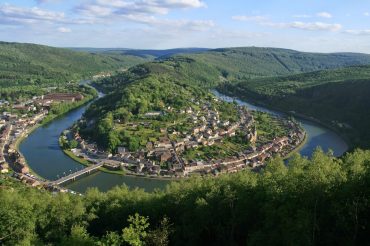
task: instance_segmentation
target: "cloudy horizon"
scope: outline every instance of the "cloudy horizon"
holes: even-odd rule
[[[237,0],[227,3],[216,0],[212,1],[208,0],[82,0],[78,1],[66,0],[15,0],[11,1],[0,1],[0,41],[34,43],[60,47],[130,48],[135,49],[165,49],[187,47],[200,47],[209,48],[250,46],[265,47],[275,47],[314,52],[357,52],[370,53],[370,3],[343,1],[339,3],[333,0],[314,2],[310,0],[303,0],[298,2],[290,0],[268,0],[258,3],[248,0]]]

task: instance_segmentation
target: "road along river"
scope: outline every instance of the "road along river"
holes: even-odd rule
[[[30,134],[19,146],[20,151],[24,156],[30,168],[40,176],[49,180],[56,180],[60,176],[85,168],[82,165],[65,155],[59,145],[59,137],[63,130],[68,128],[82,116],[88,106],[89,105],[85,105],[66,114],[48,124],[37,129]],[[101,191],[105,191],[115,186],[124,184],[131,188],[139,187],[143,188],[147,191],[152,191],[156,189],[162,189],[170,182],[167,180],[154,179],[129,176],[125,176],[98,172],[80,179],[66,186],[68,188],[79,192],[83,192],[90,187],[98,187]],[[340,156],[346,151],[348,147],[344,140],[332,131],[316,123],[305,120],[298,119],[301,123],[307,134],[307,140],[304,146],[300,149],[300,153],[306,156],[310,156],[317,146],[321,146],[323,150],[333,149],[335,156]],[[274,111],[238,100],[236,100],[240,105],[245,105],[251,109],[265,112],[277,115],[283,115],[281,113]],[[235,99],[223,95],[214,91],[215,95],[224,100],[231,101]]]

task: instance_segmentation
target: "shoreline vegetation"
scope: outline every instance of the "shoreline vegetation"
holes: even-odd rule
[[[189,179],[196,176],[201,176],[199,175],[194,174],[190,177],[183,177],[179,178],[173,177],[149,176],[146,176],[138,174],[132,173],[128,173],[124,170],[115,171],[107,169],[107,168],[102,167],[98,169],[99,171],[111,174],[123,176],[134,176],[140,178],[144,178],[158,180],[166,180],[173,181],[184,180]],[[94,163],[78,156],[74,154],[71,150],[64,148],[63,147],[61,140],[62,136],[60,136],[59,141],[59,146],[65,155],[66,155],[75,161],[82,165],[87,167],[88,166]],[[308,138],[308,135],[305,131],[305,135],[303,141],[298,145],[290,152],[286,155],[282,157],[283,160],[287,160],[302,149],[307,142]],[[243,170],[246,171],[251,171],[249,170]]]
[[[125,176],[136,176],[136,177],[153,179],[162,180],[176,180],[190,178],[188,177],[171,177],[156,175],[149,175],[140,173],[136,173],[125,170],[118,170],[114,171],[103,167],[98,170],[100,171],[112,174],[120,175]],[[89,166],[87,165],[94,163],[90,161],[89,161],[84,158],[79,156],[72,151],[70,150],[69,146],[66,146],[63,142],[64,140],[62,139],[63,135],[61,135],[59,139],[59,144],[64,153],[71,158],[77,162],[85,166]],[[303,130],[305,129],[301,129],[304,133],[304,137],[300,143],[296,146],[288,153],[284,155],[278,154],[280,157],[281,155],[284,160],[290,158],[293,154],[297,152],[304,146],[307,141],[307,133]],[[198,176],[201,174],[196,173],[192,173],[191,177],[192,176]],[[96,89],[95,87],[92,88]]]
[[[46,117],[47,120],[40,123],[36,125],[17,141],[17,148],[19,151],[19,146],[24,139],[26,139],[30,133],[31,133],[39,127],[46,125],[70,112],[83,106],[91,102],[97,98],[97,94],[99,91],[93,86],[88,84],[84,85],[94,89],[97,93],[91,97],[86,97],[82,102],[73,103],[72,102],[73,106],[62,112],[62,113],[49,118]],[[127,172],[124,170],[120,170],[116,171],[107,169],[108,168],[100,167],[99,171],[111,174],[123,176],[133,176],[141,178],[161,180],[170,180],[175,181],[180,179],[182,180],[192,178],[190,177],[184,177],[180,178],[172,177],[150,176],[138,174]],[[87,166],[92,163],[85,159],[81,158],[76,155],[70,150],[62,147],[61,140],[61,136],[59,139],[59,145],[63,153],[75,161],[82,165]],[[300,144],[296,146],[293,150],[286,155],[282,157],[285,160],[289,159],[295,153],[299,152],[307,142],[308,137],[306,131],[304,137],[304,138]],[[26,163],[32,173],[38,177],[42,178],[29,166],[27,162]],[[266,105],[261,104],[253,102],[254,104],[260,105],[265,107]],[[281,112],[287,115],[287,113],[280,110],[277,111]],[[275,109],[271,107],[268,108],[275,110]],[[312,120],[311,118],[306,120]],[[195,174],[194,176],[200,176]],[[321,124],[325,127],[327,126]]]
[[[48,118],[49,114],[40,122],[28,129],[18,138],[17,139],[15,143],[16,150],[23,156],[22,152],[21,152],[19,147],[21,144],[29,135],[40,127],[42,127],[61,117],[62,117],[68,113],[81,107],[89,103],[95,99],[96,97],[97,99],[97,94],[95,95],[90,95],[86,96],[83,100],[73,103],[69,103],[72,105],[65,110],[59,114],[55,114],[51,115],[52,116]],[[36,173],[28,163],[26,157],[25,159],[24,157],[26,166],[29,168],[31,174],[32,174],[41,179],[45,179],[44,178],[40,176],[37,172]]]
[[[17,150],[19,150],[19,146],[30,133],[35,130],[40,126],[44,126],[72,111],[81,107],[91,102],[97,98],[99,91],[95,87],[90,85],[88,82],[85,86],[94,89],[96,93],[88,96],[83,100],[79,102],[74,103],[70,103],[66,110],[59,114],[53,115],[51,117],[47,116],[42,120],[42,122],[35,126],[28,132],[17,141]],[[133,176],[141,178],[153,179],[160,180],[173,180],[173,181],[181,179],[181,180],[191,178],[189,177],[181,177],[183,178],[173,177],[150,176],[128,172],[124,170],[110,170],[104,167],[100,167],[99,171],[111,174],[123,176]],[[65,155],[84,166],[89,166],[92,162],[77,156],[70,150],[63,147],[61,141],[61,135],[59,141],[59,146]],[[305,132],[304,138],[300,144],[296,146],[293,150],[286,155],[282,157],[285,160],[289,159],[293,154],[298,152],[307,142],[307,133]],[[42,178],[30,167],[26,160],[26,163],[32,173],[38,177]],[[198,176],[200,175],[194,174],[191,176]],[[260,106],[265,106],[264,104]]]
[[[157,180],[165,180],[174,181],[179,180],[179,178],[161,177],[147,176],[131,173],[129,173],[124,170],[115,171],[107,169],[107,168],[102,167],[98,169],[99,171],[115,175],[126,176],[132,176],[140,178],[152,179]],[[93,163],[89,161],[76,155],[70,150],[63,148],[61,144],[61,141],[59,141],[59,145],[64,153],[66,155],[75,161],[86,167]],[[181,180],[186,179],[188,178],[181,178]]]
[[[219,88],[217,88],[216,91],[225,95],[229,97],[237,99],[243,102],[254,104],[254,105],[263,107],[269,110],[272,110],[277,112],[288,116],[292,116],[299,119],[310,121],[329,129],[337,134],[344,140],[348,147],[348,149],[345,153],[341,154],[343,155],[348,152],[355,148],[354,143],[348,138],[349,137],[333,126],[318,119],[307,115],[295,112],[290,111],[286,111],[281,108],[277,107],[274,106],[255,99],[251,98],[246,99],[244,96],[239,95],[235,95],[226,90],[222,90]]]

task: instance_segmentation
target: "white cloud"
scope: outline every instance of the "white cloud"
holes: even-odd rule
[[[348,34],[359,35],[370,35],[370,29],[357,30],[351,29],[353,30],[349,30],[343,31]]]
[[[206,5],[203,1],[199,0],[135,0],[131,1],[121,0],[97,0],[93,1],[86,2],[77,7],[77,11],[83,14],[90,16],[99,15],[97,16],[118,15],[147,14],[158,14],[163,15],[167,14],[170,10],[175,9],[180,9],[199,8],[206,7]]]
[[[78,7],[78,11],[83,15],[91,17],[102,17],[111,15],[113,13],[113,9],[110,9],[112,8],[96,5],[86,5]]]
[[[167,7],[170,8],[197,8],[206,7],[206,5],[203,1],[199,0],[158,0],[157,3],[158,5],[162,5]],[[152,1],[148,1],[146,2],[150,2]]]
[[[370,13],[369,12],[365,12],[364,15],[364,16],[368,16],[366,17],[370,16]]]
[[[138,15],[129,15],[124,17],[125,20],[134,22],[139,23],[146,24],[147,26],[154,27],[160,29],[169,28],[183,30],[189,30],[202,31],[207,30],[215,26],[215,23],[211,20],[181,20],[163,19],[159,19],[154,16]]]
[[[162,28],[171,27],[177,27],[190,30],[206,30],[215,25],[212,20],[186,20],[160,19],[156,16],[162,16],[167,14],[171,9],[182,9],[206,7],[205,3],[200,0],[135,0],[131,1],[121,0],[95,0],[93,1],[89,1],[76,7],[75,9],[80,16],[80,22],[84,21],[94,23],[116,23],[120,21],[132,22],[146,25],[150,27]]]
[[[35,0],[37,4],[51,3],[55,2],[59,2],[61,0]]]
[[[249,16],[243,15],[239,15],[237,16],[232,16],[232,19],[238,21],[251,21],[260,22],[265,21],[268,19],[264,16]]]
[[[277,28],[291,28],[312,31],[338,31],[343,27],[339,24],[335,24],[319,22],[302,22],[298,21],[290,22],[275,22],[271,21],[267,18],[262,16],[233,16],[232,19],[238,21],[252,21],[256,22],[261,25],[266,26]]]
[[[299,14],[297,15],[293,15],[293,18],[310,18],[313,16],[304,14]]]
[[[287,26],[293,28],[305,30],[316,31],[314,30],[327,31],[338,31],[343,27],[339,24],[334,24],[318,22],[312,22],[308,23],[302,22],[293,22],[291,23],[287,23]]]
[[[23,8],[7,4],[5,4],[0,6],[0,22],[17,23],[33,23],[37,22],[42,21],[54,22],[63,20],[65,16],[63,12],[56,12],[44,10],[37,7],[29,8]]]
[[[70,33],[71,31],[71,29],[69,28],[64,27],[60,27],[56,30],[59,32],[64,33]]]
[[[320,12],[316,14],[318,17],[325,18],[332,18],[333,17],[331,13],[325,12]]]

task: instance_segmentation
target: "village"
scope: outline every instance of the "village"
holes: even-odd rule
[[[78,145],[71,149],[73,154],[94,164],[102,163],[103,167],[107,170],[129,175],[160,178],[178,178],[199,175],[229,173],[235,172],[245,169],[257,170],[265,165],[266,160],[276,154],[283,156],[288,154],[304,141],[305,133],[299,125],[287,119],[281,119],[289,130],[289,134],[262,144],[258,139],[256,123],[252,114],[245,106],[235,106],[239,118],[235,121],[222,119],[220,113],[211,102],[195,102],[196,108],[189,107],[175,111],[185,119],[183,123],[191,127],[186,131],[178,131],[174,126],[160,129],[161,135],[156,141],[147,141],[145,148],[131,153],[126,146],[119,146],[114,154],[98,148],[95,143],[82,138],[79,133],[71,129],[64,131],[61,137],[68,141],[75,140]],[[11,108],[11,112],[3,111],[0,117],[0,172],[4,174],[9,172],[23,183],[33,187],[42,187],[55,191],[67,191],[63,187],[52,185],[49,181],[33,175],[17,146],[25,137],[39,125],[48,114],[50,107],[53,103],[81,101],[84,97],[79,93],[51,93],[35,97],[23,103],[12,104],[1,100],[1,104]],[[228,139],[237,135],[242,132],[245,140],[249,147],[226,158],[204,158],[189,159],[184,156],[189,151],[194,151],[201,147],[210,147],[221,144]],[[152,119],[167,113],[154,111],[143,114],[144,119]],[[167,110],[174,111],[169,106]],[[133,126],[130,122],[128,125]]]
[[[3,111],[0,117],[0,172],[4,174],[12,172],[14,177],[26,184],[33,187],[43,187],[47,182],[47,181],[32,174],[23,155],[18,150],[18,145],[23,139],[27,137],[29,133],[37,127],[48,114],[50,108],[53,103],[70,102],[80,101],[84,98],[82,94],[78,93],[51,93],[41,96],[36,96],[31,99],[21,103],[13,104],[2,99],[0,107],[5,106],[13,112]]]
[[[267,142],[261,143],[258,138],[256,123],[250,110],[243,106],[236,106],[238,117],[238,121],[221,120],[220,113],[209,102],[197,103],[199,110],[189,107],[176,111],[181,115],[186,115],[187,123],[193,127],[189,131],[181,132],[172,127],[166,129],[160,128],[161,136],[155,141],[147,141],[145,148],[131,153],[126,146],[119,146],[114,154],[98,148],[95,143],[82,138],[78,132],[73,130],[65,132],[62,137],[67,141],[75,140],[79,145],[71,150],[75,155],[92,163],[104,163],[103,167],[107,169],[133,175],[164,178],[178,178],[190,176],[195,174],[200,175],[210,174],[215,175],[222,173],[231,173],[246,169],[258,170],[265,165],[266,160],[276,154],[286,156],[305,140],[305,132],[298,124],[290,120],[282,118],[278,120],[283,122],[289,133],[285,136],[273,139]],[[235,136],[240,133],[244,133],[244,141],[249,147],[226,158],[215,158],[211,156],[205,159],[188,159],[183,156],[187,151],[196,150],[201,147],[210,147],[216,145],[222,145],[223,141]],[[144,118],[150,118],[157,117],[167,112],[146,112]],[[146,125],[150,124],[144,121],[129,125]]]

